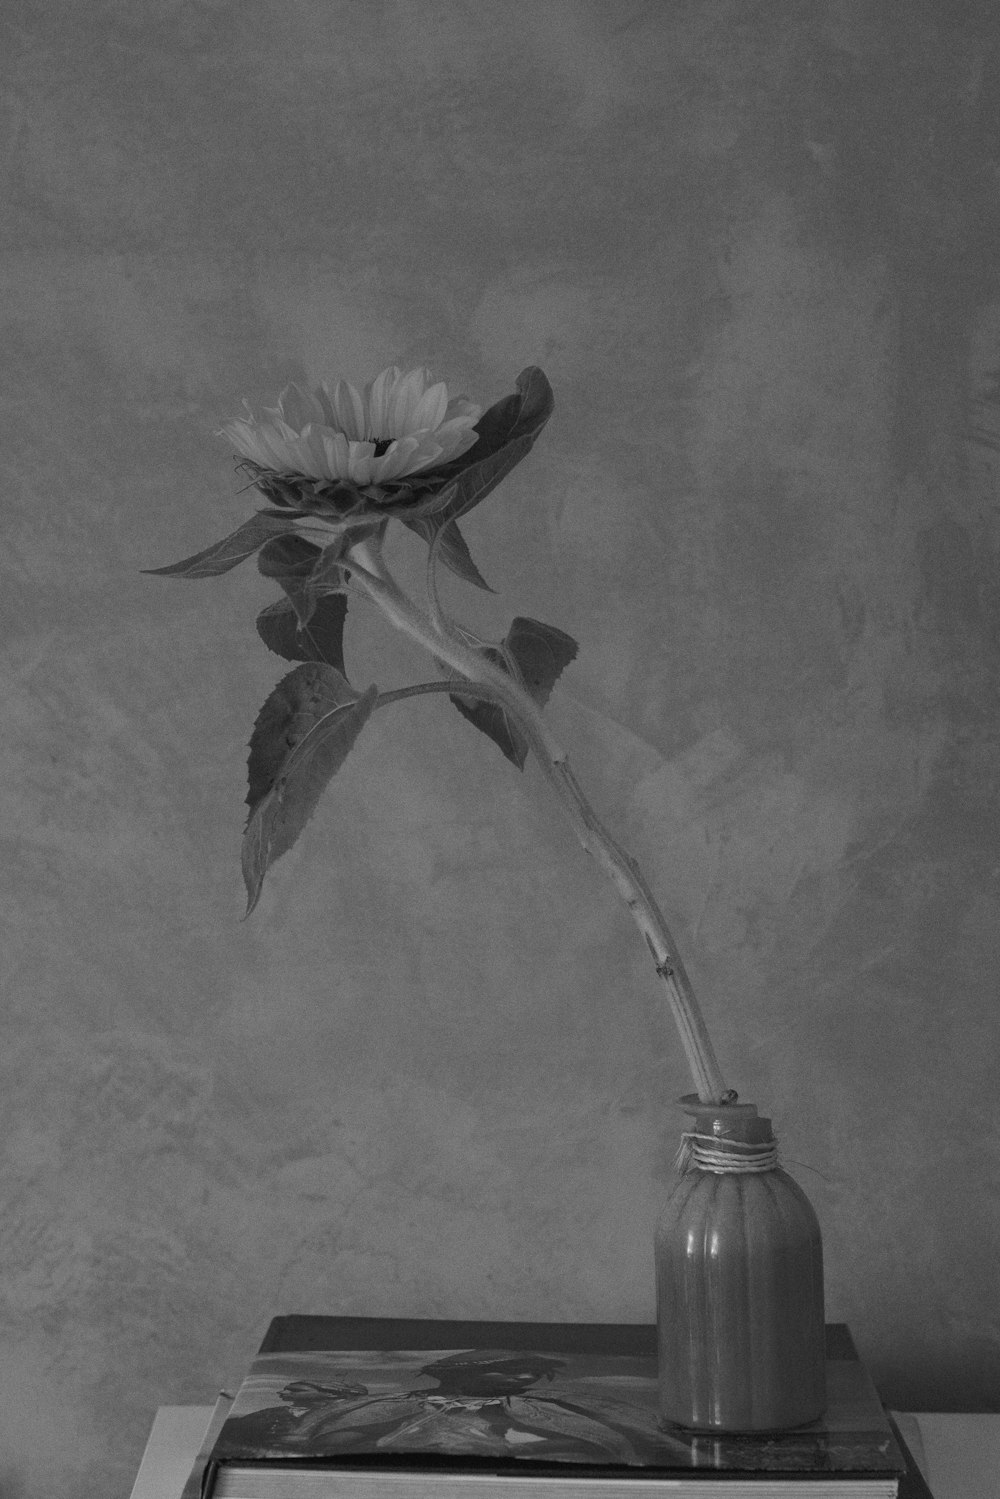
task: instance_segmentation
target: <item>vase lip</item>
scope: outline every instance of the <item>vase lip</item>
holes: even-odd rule
[[[756,1105],[731,1102],[724,1104],[706,1103],[696,1094],[682,1096],[680,1102],[686,1112],[695,1116],[695,1122],[683,1139],[689,1142],[715,1139],[722,1150],[742,1152],[744,1147],[755,1146],[764,1151],[776,1149],[771,1118],[759,1116]]]
[[[758,1111],[754,1103],[722,1103],[706,1102],[696,1093],[682,1095],[679,1102],[685,1112],[694,1115],[710,1115],[723,1119],[755,1117]]]

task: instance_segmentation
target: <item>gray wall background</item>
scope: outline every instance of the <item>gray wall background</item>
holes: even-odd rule
[[[530,768],[521,777],[438,697],[379,714],[247,925],[238,866],[247,739],[257,708],[284,668],[256,639],[253,616],[275,593],[249,566],[214,583],[140,577],[223,536],[251,507],[216,427],[287,381],[421,363],[486,404],[536,361],[554,383],[558,411],[532,456],[469,521],[466,534],[497,598],[449,585],[449,603],[497,635],[521,612],[569,629],[583,645],[550,710],[599,809],[642,865],[676,928],[732,1084],[770,1114],[825,1229],[829,1317],[848,1320],[889,1401],[903,1408],[1000,1409],[997,1231],[998,710],[998,460],[968,429],[1000,437],[1000,411],[983,399],[1000,358],[998,27],[991,5],[599,0],[6,0],[2,54],[3,758],[0,1345],[0,1494],[6,1499],[126,1496],[157,1404],[204,1402],[237,1377],[277,1311],[642,1320],[652,1318],[651,1234],[683,1119],[674,1101],[690,1084],[641,941]],[[427,673],[359,611],[347,663],[354,679],[388,688]],[[396,558],[416,579],[420,558],[402,541]]]

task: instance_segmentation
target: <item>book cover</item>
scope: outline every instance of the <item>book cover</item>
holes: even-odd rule
[[[636,1480],[690,1478],[707,1495],[706,1480],[780,1480],[783,1493],[793,1477],[809,1482],[811,1493],[834,1491],[816,1480],[839,1480],[838,1491],[867,1492],[892,1495],[907,1464],[872,1383],[843,1323],[828,1328],[828,1408],[822,1421],[792,1432],[749,1437],[703,1435],[661,1427],[657,1412],[655,1329],[647,1326],[452,1322],[294,1316],[274,1319],[216,1440],[208,1470],[207,1494],[220,1468],[260,1465],[260,1473],[337,1471],[355,1476],[423,1473],[450,1490],[456,1476],[506,1478],[575,1478],[596,1494],[593,1479],[603,1477],[638,1495]]]

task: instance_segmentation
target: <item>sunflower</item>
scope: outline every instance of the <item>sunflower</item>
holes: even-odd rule
[[[477,442],[475,427],[483,410],[462,395],[449,399],[446,384],[434,381],[426,366],[403,372],[391,365],[360,390],[340,377],[331,388],[325,381],[311,392],[294,383],[285,386],[275,407],[256,417],[246,401],[247,416],[231,421],[220,430],[243,458],[260,469],[285,479],[303,478],[360,487],[396,483],[410,475],[438,468],[460,456]]]

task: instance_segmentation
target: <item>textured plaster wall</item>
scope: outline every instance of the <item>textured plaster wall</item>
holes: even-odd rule
[[[125,1499],[156,1405],[207,1401],[238,1374],[276,1311],[647,1320],[653,1313],[650,1243],[690,1084],[641,941],[530,768],[522,777],[437,697],[381,713],[246,925],[238,867],[246,741],[257,707],[284,669],[257,641],[252,618],[274,592],[249,566],[216,583],[180,583],[139,574],[210,543],[249,513],[217,425],[287,381],[421,362],[486,403],[536,361],[555,385],[558,411],[534,453],[466,526],[496,599],[449,584],[448,603],[499,636],[515,612],[538,615],[581,639],[550,712],[600,810],[640,861],[676,927],[731,1082],[772,1116],[825,1229],[829,1316],[849,1321],[889,1400],[908,1408],[1000,1408],[1000,1312],[997,1281],[998,663],[1000,473],[972,426],[1000,438],[1000,412],[983,399],[999,357],[1000,28],[991,5],[812,0],[475,0],[5,0],[2,23],[2,826],[0,1250],[0,1493],[4,1499]],[[425,672],[408,650],[386,664],[387,634],[360,612],[347,663],[355,681],[397,686]],[[419,550],[402,542],[399,567],[419,578]]]

